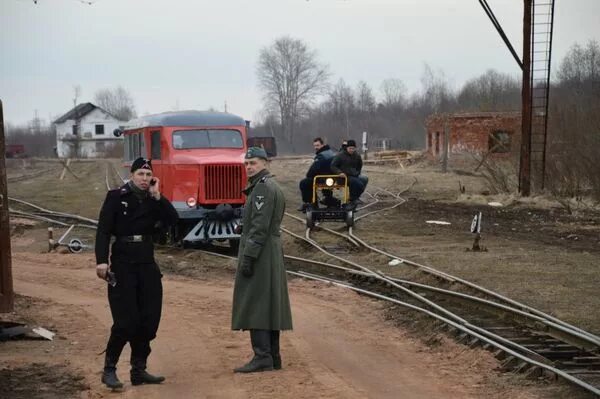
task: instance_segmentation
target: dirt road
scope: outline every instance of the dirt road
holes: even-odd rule
[[[482,382],[487,376],[478,374],[477,367],[494,361],[484,352],[462,351],[458,353],[429,353],[425,347],[381,319],[381,304],[337,288],[295,280],[290,283],[295,330],[282,336],[284,367],[283,371],[246,375],[234,375],[231,369],[249,359],[250,351],[247,334],[229,331],[229,323],[232,286],[226,278],[208,282],[165,276],[164,314],[158,338],[154,343],[150,364],[151,370],[161,371],[168,379],[162,386],[127,387],[120,397],[135,398],[255,398],[270,397],[303,398],[463,398],[483,396]],[[45,306],[35,316],[58,332],[58,339],[52,342],[8,343],[3,344],[8,350],[0,351],[0,364],[13,366],[30,362],[62,363],[67,362],[70,368],[82,374],[89,388],[80,395],[87,398],[116,397],[99,383],[103,346],[111,323],[103,282],[94,277],[92,257],[87,255],[40,254],[22,252],[14,254],[13,265],[16,293],[41,300]],[[128,383],[127,360],[129,354],[125,352],[119,374]],[[496,392],[500,397],[507,393]]]

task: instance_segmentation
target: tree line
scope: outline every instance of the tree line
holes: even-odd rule
[[[336,142],[349,137],[358,139],[363,131],[368,131],[372,138],[391,138],[397,148],[416,149],[424,147],[425,119],[431,114],[441,112],[515,111],[521,110],[521,80],[519,75],[510,75],[490,69],[455,89],[441,70],[436,70],[425,64],[422,72],[420,89],[413,93],[409,93],[403,81],[397,78],[389,78],[380,83],[378,92],[363,81],[351,86],[341,78],[333,82],[328,66],[319,61],[317,53],[300,40],[285,36],[278,39],[270,46],[260,50],[257,71],[259,86],[263,95],[263,108],[262,117],[255,125],[255,134],[276,136],[281,149],[286,152],[299,153],[310,151],[310,139],[315,136],[324,136]],[[584,47],[575,44],[561,62],[552,82],[550,98],[552,102],[551,114],[557,111],[565,90],[572,92],[577,88],[570,83],[575,77],[582,81],[595,79],[593,64],[600,59],[597,42],[591,41]],[[585,83],[581,83],[579,89],[594,91]],[[585,58],[590,66],[587,70],[582,70]]]

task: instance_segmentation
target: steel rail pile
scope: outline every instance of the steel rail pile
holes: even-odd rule
[[[26,218],[44,221],[62,226],[70,226],[74,224],[78,227],[80,227],[96,229],[97,224],[97,220],[80,216],[78,215],[54,211],[44,208],[26,201],[11,197],[8,197],[9,200],[35,209],[35,213],[31,212],[27,212],[11,209],[10,213]],[[68,223],[60,220],[74,221],[76,223]]]

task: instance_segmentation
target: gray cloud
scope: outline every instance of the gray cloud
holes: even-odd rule
[[[82,86],[82,101],[92,100],[94,92],[101,88],[122,85],[132,92],[139,113],[172,110],[177,105],[182,109],[204,109],[211,106],[221,109],[226,100],[230,111],[252,119],[261,106],[255,78],[255,68],[259,49],[284,34],[302,39],[319,52],[321,60],[329,64],[335,80],[342,76],[349,85],[363,79],[377,90],[382,79],[393,77],[403,79],[411,91],[417,90],[424,61],[443,70],[455,86],[490,68],[518,75],[517,66],[477,2],[473,0],[266,0],[244,1],[97,0],[92,6],[73,0],[38,0],[38,6],[27,0],[0,0],[0,94],[5,106],[5,119],[19,123],[31,119],[36,108],[43,117],[64,113],[72,106],[73,84]],[[600,37],[600,25],[596,22],[600,11],[600,1],[594,0],[557,1],[554,55],[555,65],[573,43]],[[522,0],[489,0],[491,5],[518,51],[521,47]]]

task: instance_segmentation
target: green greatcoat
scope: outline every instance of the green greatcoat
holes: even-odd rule
[[[248,330],[252,329],[273,330],[292,330],[291,312],[280,232],[280,226],[285,210],[285,200],[281,190],[266,169],[249,179],[249,185],[244,191],[247,196],[243,219],[243,231],[241,236],[238,257],[238,264],[233,295],[232,330]],[[242,274],[240,264],[244,256],[249,256],[254,259],[252,277],[246,277]]]

